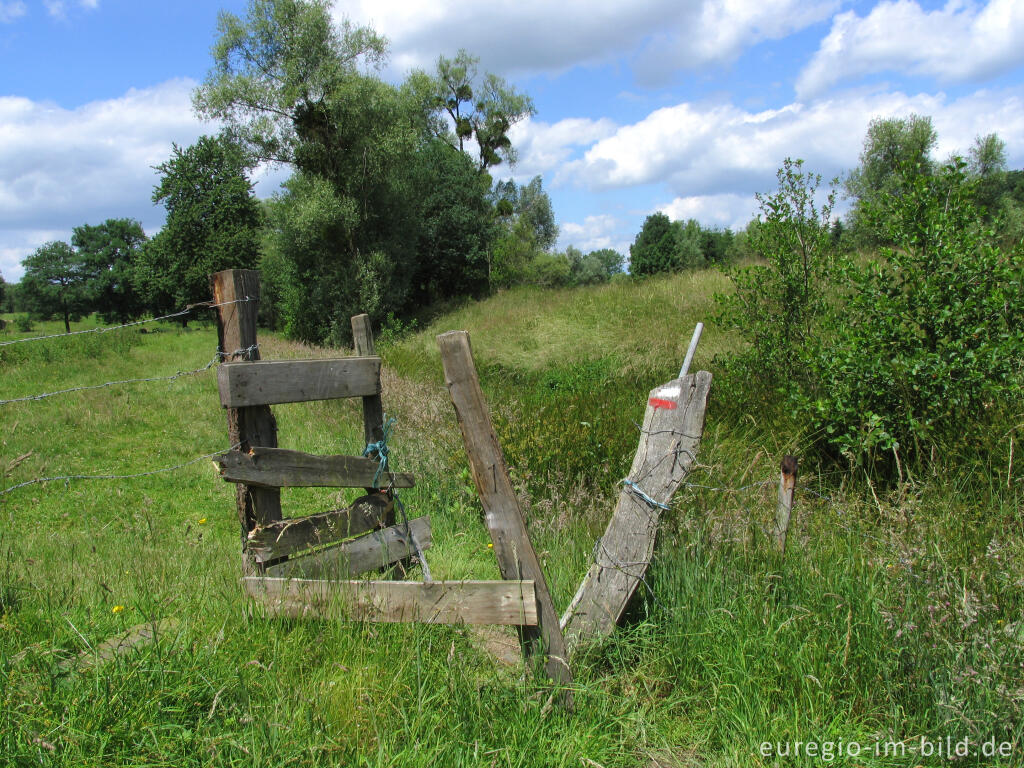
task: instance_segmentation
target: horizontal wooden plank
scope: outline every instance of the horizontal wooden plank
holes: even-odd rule
[[[537,606],[533,580],[408,582],[392,581],[333,581],[255,577],[243,578],[247,594],[267,608],[269,614],[295,618],[335,616],[373,622],[413,622],[455,624],[486,624],[532,626],[537,623]]]
[[[380,379],[381,361],[379,357],[349,357],[334,359],[269,361],[225,363],[218,368],[218,381],[222,406],[231,408],[375,395],[381,392]]]
[[[394,503],[383,492],[360,497],[347,508],[299,518],[285,519],[254,528],[248,535],[245,543],[246,549],[259,562],[263,563],[391,525],[395,522]]]
[[[218,455],[213,459],[219,466],[223,480],[259,487],[372,487],[379,464],[375,459],[342,455],[321,456],[286,449],[253,447],[249,452],[231,451]],[[414,475],[405,473],[385,473],[378,478],[378,487],[410,488],[415,485]]]
[[[277,577],[327,578],[338,579],[353,577],[368,571],[381,568],[415,554],[415,547],[410,538],[410,532],[423,550],[429,548],[432,543],[429,515],[409,521],[408,532],[404,523],[367,534],[352,540],[305,555],[301,555],[267,568],[266,575]]]

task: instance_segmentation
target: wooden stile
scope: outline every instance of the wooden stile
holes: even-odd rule
[[[650,393],[637,452],[614,513],[595,551],[595,559],[561,621],[570,650],[583,639],[595,639],[609,635],[621,617],[646,571],[652,557],[661,509],[658,505],[667,505],[693,465],[702,432],[712,377],[710,373],[701,371],[657,388]]]
[[[531,580],[406,582],[390,581],[333,581],[249,577],[242,580],[247,593],[266,608],[269,614],[296,618],[316,616],[344,616],[356,620],[380,622],[410,622],[460,624],[487,624],[525,626],[535,625],[537,621],[535,586]]]
[[[485,518],[503,579],[531,579],[534,583],[538,605],[537,627],[527,626],[520,631],[525,654],[547,653],[544,669],[551,679],[566,685],[572,684],[567,651],[540,562],[530,540],[524,519],[509,478],[506,462],[491,421],[473,360],[468,332],[454,331],[437,336],[447,384],[465,443],[472,473],[485,513]],[[565,706],[572,708],[572,693],[567,690],[563,695]]]
[[[781,465],[780,480],[778,490],[778,498],[774,536],[775,541],[780,553],[784,554],[790,525],[793,505],[798,464],[796,457],[788,455],[783,458]]]
[[[211,275],[211,288],[217,316],[219,350],[226,359],[259,360],[257,341],[257,313],[260,294],[259,272],[254,270],[227,270]],[[229,442],[243,452],[256,447],[277,447],[277,430],[275,418],[266,405],[251,407],[227,409]],[[281,519],[280,491],[275,488],[259,488],[238,484],[236,488],[236,502],[243,548],[249,532],[257,525],[264,525]],[[243,551],[243,569],[245,573],[253,572],[254,565]]]
[[[379,465],[378,461],[368,458],[343,455],[316,455],[284,449],[270,449],[254,448],[247,452],[231,451],[217,455],[213,460],[219,465],[222,478],[228,481],[241,482],[253,486],[273,488],[288,487],[370,487],[371,491]],[[402,473],[383,473],[378,480],[380,487],[410,488],[416,484],[413,475]]]
[[[299,518],[286,519],[253,529],[248,535],[247,548],[258,562],[266,562],[395,524],[394,502],[382,493],[375,493],[358,499],[346,509],[332,511]]]
[[[428,515],[403,523],[362,535],[355,539],[330,546],[312,553],[294,557],[275,565],[269,565],[266,569],[267,576],[330,579],[348,579],[370,570],[379,569],[417,554],[412,539],[413,535],[423,550],[432,545],[431,531]]]
[[[218,368],[218,381],[222,405],[229,408],[356,397],[379,394],[381,360],[376,357],[351,357],[338,359],[269,361],[226,364]]]

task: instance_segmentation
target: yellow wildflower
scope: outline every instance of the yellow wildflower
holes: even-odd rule
[[[202,525],[203,524],[207,523],[207,519],[208,518],[204,517],[200,519],[199,518],[198,524]]]
[[[122,605],[116,605],[112,608],[112,612],[115,614],[122,612],[124,610],[124,606]]]

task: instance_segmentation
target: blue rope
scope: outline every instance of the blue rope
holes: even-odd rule
[[[650,496],[645,492],[634,482],[625,478],[622,482],[626,489],[636,495],[648,504],[666,511],[670,510],[670,506],[657,501]]]
[[[396,421],[394,417],[388,418],[385,413],[381,440],[367,444],[362,455],[371,458],[375,457],[379,459],[379,464],[375,473],[373,481],[373,488],[380,488],[379,482],[382,475],[388,471],[389,452],[388,441],[390,437],[392,427]]]

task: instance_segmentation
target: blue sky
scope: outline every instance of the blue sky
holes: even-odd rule
[[[373,26],[391,40],[391,59],[382,75],[398,83],[412,67],[430,69],[437,57],[465,48],[482,59],[482,68],[503,75],[534,97],[538,114],[512,131],[521,159],[514,169],[499,167],[494,175],[525,181],[542,174],[561,228],[560,246],[628,248],[646,216],[657,210],[710,225],[742,227],[756,211],[755,192],[771,190],[776,169],[786,156],[800,157],[828,179],[855,166],[867,125],[873,117],[931,115],[939,135],[938,158],[967,150],[976,135],[996,132],[1005,140],[1010,167],[1024,168],[1024,9],[1022,0],[927,2],[920,0],[652,0],[645,2],[582,0],[457,3],[446,0],[338,0],[334,16]],[[162,225],[163,211],[150,203],[156,165],[169,157],[172,141],[184,146],[218,126],[199,122],[191,112],[190,93],[208,71],[218,9],[244,14],[245,1],[0,0],[0,272],[10,282],[22,275],[20,261],[47,240],[69,239],[73,226],[126,216],[138,219],[150,235]],[[257,194],[271,195],[287,171],[261,168],[257,173]]]

